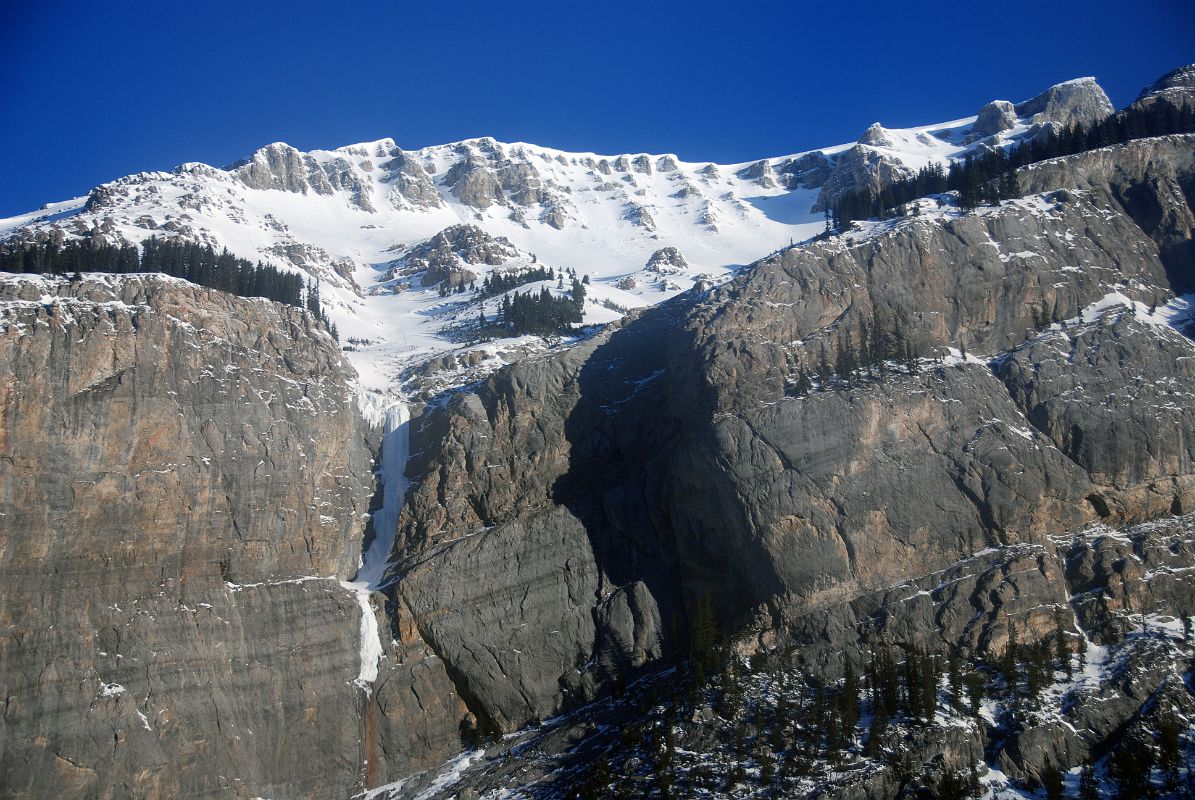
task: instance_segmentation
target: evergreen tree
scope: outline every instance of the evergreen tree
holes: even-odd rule
[[[839,714],[848,740],[853,737],[854,730],[859,720],[860,687],[858,678],[849,659],[845,661],[843,683],[838,695]]]
[[[1109,770],[1116,780],[1118,785],[1117,799],[1136,800],[1145,796],[1149,786],[1149,777],[1153,763],[1153,751],[1137,739],[1127,739],[1114,751],[1110,760]]]
[[[1046,793],[1047,800],[1061,800],[1064,796],[1065,786],[1062,773],[1053,764],[1047,763],[1040,771],[1040,781]]]
[[[1157,730],[1158,760],[1159,766],[1167,776],[1167,783],[1172,790],[1177,788],[1178,780],[1178,771],[1182,763],[1181,738],[1183,727],[1172,707],[1167,703],[1161,707],[1157,720]]]
[[[1101,794],[1099,786],[1099,781],[1094,766],[1090,763],[1085,763],[1081,769],[1078,787],[1078,800],[1100,800]]]
[[[879,754],[883,739],[883,735],[889,726],[889,719],[887,711],[882,703],[873,705],[873,714],[869,728],[867,739],[864,746],[864,754],[873,757]]]
[[[700,664],[707,672],[715,668],[718,660],[717,651],[720,641],[720,634],[714,611],[713,600],[706,593],[696,600],[689,616],[689,631],[690,657],[696,664]]]
[[[960,771],[949,769],[944,771],[939,779],[933,796],[939,800],[964,800],[971,796],[971,789],[968,780]]]
[[[962,674],[959,656],[956,650],[951,650],[948,655],[948,683],[950,690],[950,702],[953,707],[960,710],[964,707],[963,700]]]
[[[980,671],[976,669],[971,669],[964,675],[964,681],[966,685],[971,716],[978,717],[984,697],[986,680],[984,674]]]
[[[1001,200],[1021,198],[1022,191],[1018,177],[1013,169],[1008,169],[1001,174],[999,181],[998,195]]]
[[[1060,666],[1066,673],[1068,680],[1073,679],[1073,667],[1069,643],[1069,638],[1061,610],[1055,609],[1054,619],[1055,625],[1055,657],[1058,661]]]
[[[1007,620],[1007,644],[1001,660],[1001,667],[1009,691],[1015,691],[1018,683],[1019,674],[1018,665],[1018,647],[1016,631],[1010,616]]]

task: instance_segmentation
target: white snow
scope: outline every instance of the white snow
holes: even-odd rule
[[[428,800],[456,783],[467,769],[482,758],[485,754],[485,750],[477,749],[463,752],[443,765],[440,771],[432,781],[429,786],[416,795],[412,800]],[[410,778],[377,787],[365,793],[362,800],[372,800],[399,791]]]
[[[462,295],[441,298],[435,288],[423,288],[416,275],[396,295],[393,281],[381,281],[387,270],[405,251],[451,225],[466,223],[507,239],[521,254],[501,265],[466,264],[480,282],[488,272],[533,264],[572,269],[591,278],[584,315],[587,325],[612,321],[629,309],[655,304],[702,282],[723,282],[744,265],[822,231],[825,218],[811,210],[819,191],[779,185],[783,166],[804,153],[763,159],[767,182],[746,176],[755,162],[725,165],[681,161],[670,155],[572,153],[526,143],[475,139],[407,151],[403,155],[426,170],[441,204],[425,208],[399,194],[394,172],[384,166],[397,152],[391,138],[298,155],[332,167],[360,185],[365,211],[350,189],[336,189],[329,194],[249,188],[230,172],[194,162],[170,172],[144,172],[105,184],[104,200],[88,211],[86,198],[75,198],[0,222],[0,239],[19,229],[35,232],[60,226],[70,238],[78,235],[63,220],[88,228],[101,218],[113,221],[110,238],[138,242],[155,235],[183,235],[250,260],[320,276],[323,304],[339,330],[341,341],[358,340],[346,357],[358,371],[363,410],[375,414],[385,406],[365,395],[394,388],[399,372],[433,355],[460,347],[445,329],[476,318],[479,306]],[[510,199],[482,210],[463,204],[444,181],[449,168],[468,157],[485,164],[490,157],[533,169],[550,200],[522,206]],[[885,142],[858,147],[877,151],[914,171],[934,161],[945,164],[977,146],[965,144],[974,116],[938,124],[881,131]],[[661,275],[644,270],[649,255],[666,246],[678,247],[689,266],[675,274]],[[554,202],[567,216],[561,231],[539,220]],[[833,159],[856,144],[850,143],[813,151]],[[1023,124],[996,137],[1003,143],[1023,132]],[[277,142],[253,154],[260,161],[270,148],[288,150]],[[641,213],[651,217],[650,226],[632,221]],[[485,307],[490,316],[500,299],[494,297]],[[650,164],[650,173],[635,168],[636,160]]]
[[[376,618],[370,601],[371,589],[367,583],[342,581],[341,586],[355,594],[361,610],[359,655],[360,659],[359,675],[353,682],[368,694],[372,689],[372,684],[377,678],[379,661],[384,657],[384,651]]]
[[[247,589],[259,588],[265,586],[274,586],[292,584],[300,584],[312,581],[331,581],[336,579],[332,577],[316,576],[300,576],[302,577],[272,581],[267,581],[245,584],[239,584],[231,582],[225,582],[226,587],[233,592],[238,592]]]
[[[362,563],[355,580],[366,585],[373,591],[381,588],[389,556],[394,544],[398,519],[407,485],[404,473],[409,454],[410,411],[405,403],[396,402],[383,412],[384,423],[381,447],[381,481],[383,489],[383,505],[372,516],[374,537],[368,550],[362,556]]]
[[[1176,328],[1195,320],[1195,294],[1185,294],[1174,298],[1167,303],[1156,307],[1152,312],[1149,304],[1133,300],[1119,291],[1113,290],[1084,308],[1078,317],[1066,321],[1068,325],[1080,324],[1092,322],[1107,313],[1119,310],[1129,311],[1135,315],[1136,319],[1152,326],[1162,328]]]

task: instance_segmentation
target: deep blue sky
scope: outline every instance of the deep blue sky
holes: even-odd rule
[[[1195,3],[1190,0],[1046,0],[1034,3],[908,2],[626,2],[431,0],[424,2],[172,2],[63,2],[59,0],[0,0],[0,217],[26,211],[125,174],[195,161],[225,165],[277,139],[307,150],[390,136],[411,149],[480,135],[594,152],[675,152],[685,160],[741,161],[853,140],[874,120],[895,128],[967,116],[991,98],[1026,99],[1056,81],[1095,74],[1118,107],[1131,101],[1141,87],[1175,66],[1195,61]]]

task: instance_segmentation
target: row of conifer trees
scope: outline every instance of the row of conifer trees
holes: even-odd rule
[[[915,199],[952,190],[959,192],[961,207],[965,209],[1020,196],[1021,190],[1014,171],[1019,167],[1045,160],[1147,137],[1195,132],[1195,109],[1188,107],[1179,108],[1165,101],[1159,101],[1143,108],[1130,107],[1092,125],[1072,124],[1058,131],[1052,129],[1007,149],[999,148],[952,163],[947,171],[938,163],[932,163],[911,177],[897,181],[877,191],[865,188],[842,194],[828,210],[830,224],[840,229],[854,220],[889,217],[900,207]]]
[[[139,247],[130,244],[116,245],[96,240],[12,244],[0,250],[0,271],[62,275],[95,272],[123,274],[153,272],[184,279],[196,284],[244,297],[260,297],[310,310],[336,336],[336,331],[322,306],[318,283],[305,282],[300,275],[259,262],[255,264],[233,255],[226,249],[218,252],[208,245],[150,237]]]

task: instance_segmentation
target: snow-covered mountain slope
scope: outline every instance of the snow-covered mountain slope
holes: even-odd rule
[[[480,285],[488,273],[540,266],[573,270],[590,278],[585,322],[604,323],[635,307],[657,303],[703,280],[720,281],[743,265],[822,231],[824,205],[840,192],[899,179],[934,161],[943,162],[1031,134],[1042,126],[1111,111],[1105,95],[1090,78],[1059,85],[1025,103],[993,102],[975,116],[941,124],[900,130],[871,126],[857,143],[734,165],[684,162],[672,155],[570,153],[525,143],[500,143],[488,137],[404,152],[390,139],[304,153],[279,142],[224,170],[192,162],[169,172],[142,172],[97,187],[86,197],[47,205],[40,211],[0,221],[0,240],[83,239],[138,243],[154,235],[202,242],[245,258],[307,273],[321,281],[323,299],[344,340],[355,340],[350,354],[366,386],[383,390],[402,370],[434,354],[461,346],[461,326],[481,313],[494,314],[499,298],[482,305],[474,292],[441,295],[440,279],[451,273]],[[483,247],[434,240],[438,233],[467,224]],[[438,247],[437,275],[410,269],[413,262],[428,267],[428,251]],[[655,257],[664,248],[674,248],[679,257]]]

